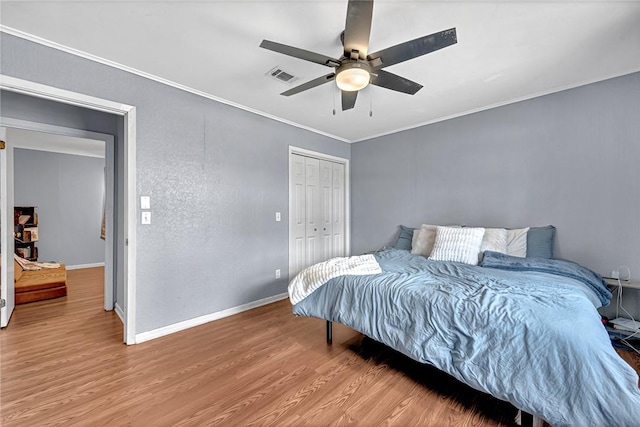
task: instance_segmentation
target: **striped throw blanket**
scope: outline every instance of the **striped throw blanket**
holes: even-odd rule
[[[373,255],[369,254],[359,256],[334,258],[308,267],[301,271],[290,283],[288,289],[290,300],[293,305],[297,304],[316,290],[329,280],[336,277],[344,275],[368,275],[381,273],[382,271],[378,263]]]

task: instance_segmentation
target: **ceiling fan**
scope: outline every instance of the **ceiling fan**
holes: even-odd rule
[[[345,29],[341,36],[345,52],[339,59],[267,40],[263,40],[260,47],[301,59],[334,68],[334,72],[312,80],[284,92],[280,95],[290,96],[334,80],[342,94],[342,111],[355,107],[358,91],[371,84],[388,89],[413,95],[424,86],[410,80],[383,70],[383,68],[418,57],[457,43],[456,29],[453,28],[415,39],[369,54],[368,50],[373,8],[373,0],[348,0]]]

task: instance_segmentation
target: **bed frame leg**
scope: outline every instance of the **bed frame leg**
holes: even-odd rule
[[[326,336],[327,344],[332,344],[332,322],[330,321],[326,321]]]
[[[516,418],[516,424],[522,427],[543,427],[546,425],[543,419],[537,416],[533,415],[521,410],[520,409]]]
[[[519,424],[523,427],[533,427],[533,416],[525,411],[521,411],[521,424]]]

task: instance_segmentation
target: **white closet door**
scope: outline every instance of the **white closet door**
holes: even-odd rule
[[[306,259],[306,217],[305,194],[306,190],[305,185],[305,158],[298,155],[292,155],[290,163],[290,201],[291,207],[290,212],[290,241],[289,245],[290,261],[290,275],[292,277],[307,266]]]
[[[292,153],[290,163],[290,235],[289,250],[290,258],[289,273],[291,279],[305,267],[331,258],[345,255],[345,165],[338,163],[300,155]]]
[[[306,266],[311,265],[323,261],[323,255],[324,257],[322,234],[321,193],[320,184],[320,160],[312,158],[305,158],[305,184],[306,192],[305,196],[306,216]]]
[[[344,164],[332,163],[332,212],[331,217],[332,225],[331,229],[332,253],[332,257],[341,257],[345,256],[345,168]]]
[[[333,211],[332,207],[333,201],[333,163],[325,160],[320,160],[320,186],[321,192],[320,203],[322,247],[322,260],[326,260],[334,257],[333,244],[333,223],[332,219]]]

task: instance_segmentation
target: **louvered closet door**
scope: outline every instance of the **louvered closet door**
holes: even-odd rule
[[[333,201],[333,162],[321,160],[320,163],[320,183],[321,193],[320,202],[322,246],[323,253],[322,260],[330,259],[334,256],[333,247],[333,223],[332,219],[333,211],[332,207]]]
[[[291,206],[290,213],[290,241],[289,245],[290,263],[290,274],[292,277],[306,266],[306,217],[305,194],[306,190],[305,185],[305,158],[298,155],[292,155],[290,162],[290,202]]]
[[[306,179],[305,184],[306,192],[305,196],[306,234],[306,264],[311,265],[324,260],[324,245],[322,233],[322,215],[321,200],[322,198],[320,184],[320,160],[311,158],[305,158],[305,163]]]
[[[292,153],[290,165],[291,192],[290,196],[292,209],[290,231],[290,276],[292,277],[305,267],[338,256],[344,256],[345,250],[344,230],[345,206],[345,168],[343,164],[299,155]]]
[[[345,256],[345,168],[344,164],[332,163],[332,213],[331,217],[332,225],[332,257],[341,257]]]

